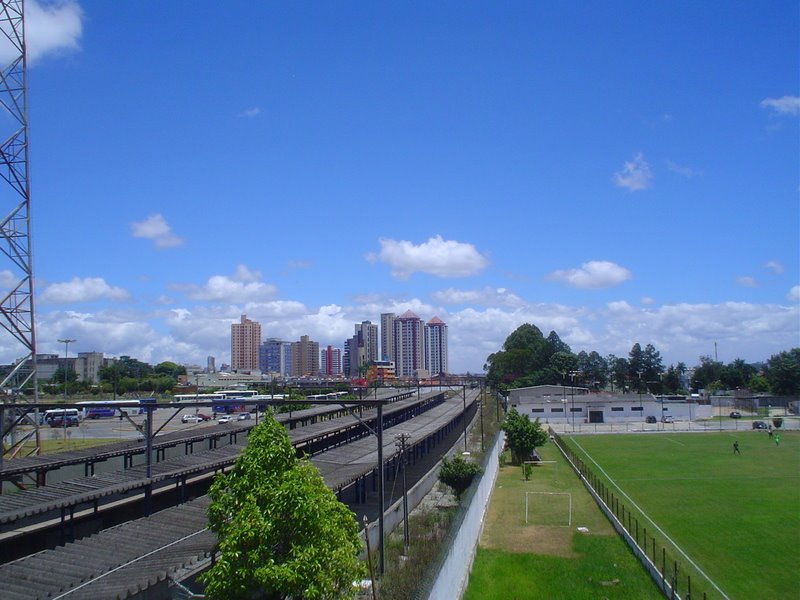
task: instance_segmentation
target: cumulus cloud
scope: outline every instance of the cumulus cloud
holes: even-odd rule
[[[174,290],[184,292],[189,299],[197,301],[232,303],[238,304],[271,300],[277,292],[275,286],[260,281],[261,273],[251,270],[244,265],[238,265],[233,275],[212,275],[203,286],[180,284],[174,284],[170,286]]]
[[[16,286],[20,282],[20,277],[16,277],[10,270],[5,269],[0,271],[0,290],[9,290]]]
[[[371,262],[379,261],[389,265],[392,269],[392,275],[399,279],[406,279],[416,271],[440,277],[465,277],[479,274],[488,264],[488,259],[479,253],[472,244],[444,239],[438,235],[417,246],[406,240],[379,239],[381,247],[379,254],[371,253],[365,257]]]
[[[108,285],[103,278],[76,278],[68,282],[54,283],[44,288],[39,297],[40,302],[47,304],[58,304],[81,303],[99,300],[125,301],[130,298],[130,294],[122,288]]]
[[[763,265],[765,269],[768,269],[772,271],[776,274],[780,274],[783,273],[784,269],[783,265],[779,261],[771,260]]]
[[[622,170],[615,172],[612,179],[615,185],[632,191],[647,189],[650,185],[653,177],[652,172],[642,153],[637,153],[631,161],[626,161],[623,166]]]
[[[66,0],[55,2],[45,2],[34,0],[26,0],[25,5],[25,37],[28,65],[33,64],[46,57],[80,50],[79,41],[82,34],[83,11],[75,0]],[[0,60],[5,65],[20,53],[4,35],[0,40]]]
[[[740,276],[735,279],[737,284],[743,287],[748,287],[753,288],[758,286],[758,282],[755,278],[748,276]]]
[[[261,112],[260,108],[256,107],[251,107],[239,113],[237,117],[244,118],[253,118],[259,116]]]
[[[174,247],[182,245],[184,240],[173,233],[169,225],[161,214],[155,214],[146,218],[144,221],[131,223],[131,231],[133,236],[139,238],[149,239],[153,241],[155,248],[160,249]]]
[[[555,271],[546,276],[546,280],[559,281],[572,287],[586,289],[595,289],[613,287],[631,278],[632,274],[628,269],[609,261],[590,261],[585,263],[579,268]]]
[[[790,289],[787,295],[787,299],[794,302],[800,302],[800,285],[796,285],[791,288]]]
[[[525,302],[521,298],[505,288],[494,288],[486,287],[478,290],[457,290],[452,288],[445,290],[434,292],[431,296],[438,302],[445,305],[474,304],[484,306],[493,306],[516,307],[525,305]]]
[[[784,96],[779,98],[766,98],[760,102],[760,107],[773,111],[778,114],[783,115],[797,116],[800,115],[800,97],[796,96]]]

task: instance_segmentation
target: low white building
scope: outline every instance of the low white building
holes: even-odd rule
[[[587,388],[568,386],[544,385],[510,390],[508,398],[509,408],[514,408],[521,414],[526,414],[532,419],[539,418],[541,423],[610,423],[645,422],[648,416],[660,421],[663,416],[671,417],[675,420],[692,420],[698,418],[708,418],[710,413],[706,408],[686,399],[673,399],[657,398],[651,394],[644,393],[614,394],[603,392],[591,392]]]

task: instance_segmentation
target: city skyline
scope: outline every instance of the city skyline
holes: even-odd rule
[[[728,5],[530,4],[451,6],[216,3],[198,0],[193,11],[162,4],[28,0],[27,18],[33,267],[35,279],[37,353],[61,353],[63,339],[75,340],[68,350],[186,364],[231,363],[230,329],[244,314],[262,324],[263,338],[310,339],[334,348],[353,335],[353,324],[411,310],[447,323],[449,372],[480,372],[486,359],[523,322],[557,334],[573,349],[625,356],[634,343],[653,344],[668,364],[696,365],[701,355],[756,363],[800,344],[800,55],[800,16],[793,1]],[[11,363],[24,354],[8,334],[0,337],[0,362]],[[6,292],[14,279],[6,264],[0,264],[0,284]]]

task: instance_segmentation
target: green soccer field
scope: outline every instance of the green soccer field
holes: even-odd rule
[[[669,546],[669,539],[683,552],[675,552],[681,574],[691,573],[693,598],[730,598],[800,598],[800,580],[796,563],[800,552],[800,432],[781,432],[779,445],[763,431],[742,432],[572,436],[564,438],[584,459],[597,475],[606,481],[643,526]],[[738,441],[740,454],[735,454],[733,444]]]

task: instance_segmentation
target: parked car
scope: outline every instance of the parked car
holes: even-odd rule
[[[654,424],[658,422],[657,421],[656,417],[651,415],[646,417],[646,423]]]
[[[248,420],[252,418],[251,414],[247,412],[243,412],[245,413],[240,413],[237,418],[238,421]]]
[[[752,429],[768,429],[768,426],[766,422],[762,421],[753,421],[752,424]]]
[[[220,424],[224,424],[228,423],[232,421],[232,416],[228,415],[226,415],[222,417],[218,420],[219,425]]]
[[[207,421],[211,420],[211,417],[205,414],[201,413],[190,414],[186,413],[181,418],[182,423],[190,423],[190,422],[194,423]]]
[[[732,411],[731,413],[730,411],[729,417],[735,419],[741,418],[741,413],[737,411]]]
[[[661,422],[664,423],[674,423],[674,420],[672,416],[668,415],[664,415],[663,417],[662,415]]]

